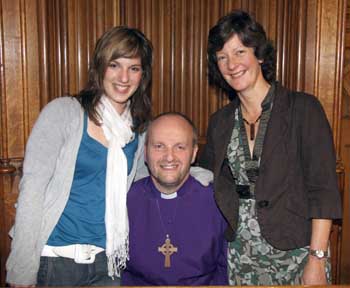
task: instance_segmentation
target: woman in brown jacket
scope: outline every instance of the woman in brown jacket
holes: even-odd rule
[[[210,31],[208,42],[209,82],[226,91],[232,102],[211,116],[207,134],[207,143],[199,161],[201,166],[208,168],[214,172],[215,197],[218,205],[229,224],[226,236],[231,241],[228,256],[230,275],[230,285],[274,285],[309,284],[325,284],[330,281],[330,272],[328,243],[332,219],[341,218],[341,208],[335,169],[335,157],[332,134],[325,114],[320,103],[315,97],[303,93],[290,91],[275,83],[275,50],[267,39],[263,27],[243,11],[235,11],[220,19]]]

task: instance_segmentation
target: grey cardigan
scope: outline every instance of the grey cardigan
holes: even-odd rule
[[[37,274],[39,267],[41,252],[64,209],[68,200],[74,173],[76,160],[83,132],[84,112],[80,104],[74,97],[62,97],[54,100],[44,107],[33,128],[27,143],[23,168],[23,176],[20,183],[18,202],[14,227],[11,230],[10,234],[13,238],[9,257],[6,264],[7,272],[6,282],[17,285],[31,285],[36,284]],[[144,135],[140,135],[138,148],[134,158],[133,168],[128,177],[128,190],[135,177],[139,179],[148,174],[145,166],[143,157]]]

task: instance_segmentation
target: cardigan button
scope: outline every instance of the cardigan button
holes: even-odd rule
[[[265,208],[269,206],[269,201],[265,200],[262,200],[257,203],[259,208]]]

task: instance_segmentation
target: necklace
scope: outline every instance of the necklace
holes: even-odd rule
[[[250,136],[250,140],[253,141],[255,137],[255,125],[260,119],[262,115],[262,112],[257,119],[253,122],[251,123],[246,120],[243,116],[243,113],[242,115],[242,119],[248,126],[249,124]]]
[[[164,244],[162,246],[158,247],[158,252],[162,253],[165,257],[164,266],[166,268],[170,268],[171,264],[170,257],[173,253],[178,252],[178,247],[175,247],[171,242],[170,236],[169,235],[166,231],[165,225],[161,214],[158,198],[156,201],[159,214],[160,221],[162,226],[162,229],[166,237]],[[176,216],[177,211],[178,199],[176,199],[176,203],[174,215],[171,220],[171,223],[174,223]]]

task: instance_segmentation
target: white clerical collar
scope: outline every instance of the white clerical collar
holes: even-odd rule
[[[177,193],[176,191],[173,193],[169,194],[159,193],[161,194],[161,198],[164,199],[175,199],[177,197]]]

